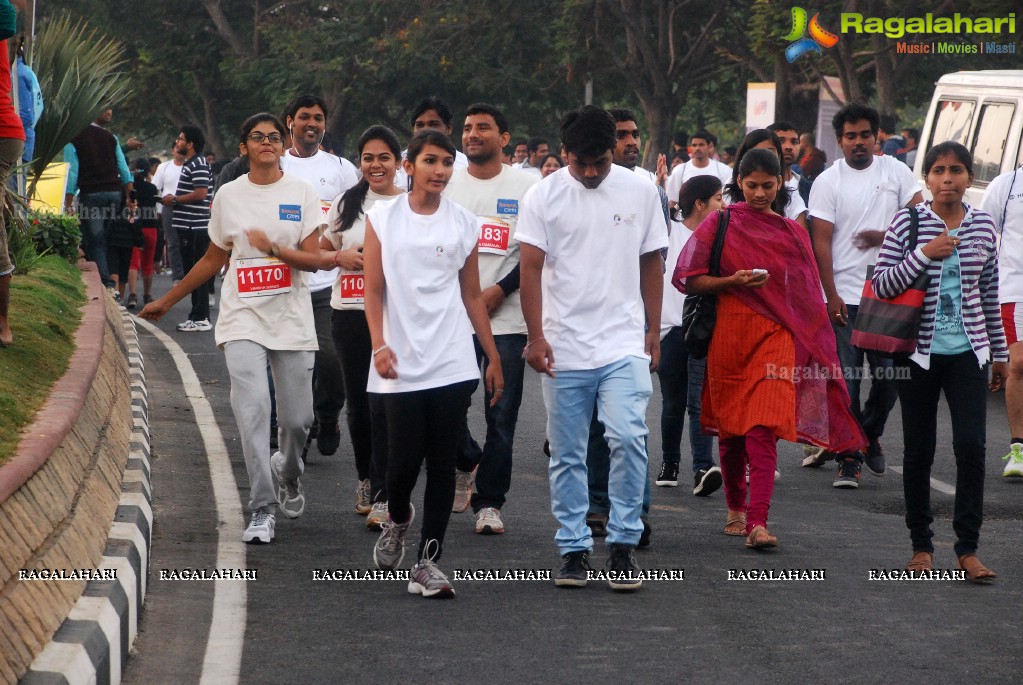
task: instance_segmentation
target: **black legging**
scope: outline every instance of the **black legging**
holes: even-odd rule
[[[460,427],[464,419],[467,397],[472,391],[476,381],[465,381],[454,384],[423,390],[382,395],[387,418],[389,455],[387,472],[388,506],[391,519],[398,522],[408,521],[410,513],[410,498],[425,459],[427,477],[418,558],[422,558],[424,547],[428,540],[437,540],[438,546],[434,559],[439,559],[443,546],[443,541],[454,500],[456,460],[459,450]]]

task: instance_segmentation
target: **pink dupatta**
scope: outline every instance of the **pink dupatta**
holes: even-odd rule
[[[796,357],[794,369],[777,369],[776,373],[791,373],[796,389],[796,428],[799,441],[820,446],[836,452],[857,451],[866,448],[867,439],[851,412],[848,392],[837,353],[836,341],[823,298],[818,271],[807,231],[794,221],[776,215],[755,210],[743,201],[730,206],[731,214],[721,261],[721,276],[727,276],[744,269],[763,268],[770,272],[769,282],[762,288],[735,288],[729,291],[756,312],[790,331],[795,341]],[[708,274],[710,254],[718,219],[716,212],[702,222],[680,254],[671,283],[684,294],[687,278]]]

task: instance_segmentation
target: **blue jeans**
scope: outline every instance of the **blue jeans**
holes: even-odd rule
[[[556,377],[543,376],[543,393],[548,415],[547,433],[551,452],[549,471],[552,511],[560,526],[555,538],[561,554],[592,549],[592,536],[585,520],[589,502],[586,457],[590,421],[595,401],[600,422],[604,425],[611,454],[609,486],[610,511],[607,544],[637,545],[642,532],[641,509],[648,464],[645,443],[648,432],[644,415],[653,390],[648,361],[638,357],[628,357],[596,369],[557,372]]]
[[[485,443],[482,449],[473,438],[465,419],[464,434],[457,465],[458,470],[467,472],[479,467],[475,480],[476,487],[471,499],[471,505],[474,512],[486,507],[503,508],[511,481],[514,435],[521,403],[525,362],[521,355],[528,337],[523,334],[494,335],[495,344],[500,357],[505,389],[495,407],[489,406],[489,398],[484,396],[484,407],[487,430]],[[477,361],[485,375],[489,365],[477,338],[473,336]]]
[[[586,463],[588,476],[589,502],[588,513],[607,516],[610,512],[611,506],[608,491],[611,457],[610,447],[605,437],[605,428],[598,418],[598,409],[595,403],[589,429]],[[651,492],[649,474],[647,474],[644,488],[641,519],[648,520]],[[649,454],[647,449],[647,459],[649,464]],[[648,448],[645,440],[644,449]]]
[[[870,353],[853,346],[851,342],[852,329],[855,322],[858,306],[847,305],[849,317],[847,325],[842,327],[832,325],[836,336],[838,357],[842,366],[851,402],[851,408],[855,417],[859,422],[867,438],[873,440],[880,437],[883,433],[888,416],[898,399],[898,391],[892,371],[893,367],[893,360]],[[873,376],[869,393],[865,403],[861,407],[860,396],[861,376],[865,359],[868,363]]]
[[[105,192],[82,193],[79,197],[80,220],[85,253],[87,259],[96,263],[103,283],[108,286],[113,286],[113,281],[109,271],[107,257],[107,237],[114,221],[119,215],[121,209],[122,195],[121,191],[103,191]]]
[[[657,372],[660,381],[662,398],[661,431],[663,455],[663,462],[679,465],[681,460],[681,442],[684,429],[686,409],[689,415],[689,436],[694,474],[699,471],[712,468],[714,464],[712,455],[713,437],[702,433],[700,423],[702,392],[706,369],[706,359],[697,360],[689,356],[681,327],[672,327],[661,341],[661,358]]]

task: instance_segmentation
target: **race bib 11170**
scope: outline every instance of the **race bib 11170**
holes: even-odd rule
[[[271,257],[259,257],[236,260],[237,287],[239,298],[274,296],[291,292],[292,283],[290,266],[278,259]]]

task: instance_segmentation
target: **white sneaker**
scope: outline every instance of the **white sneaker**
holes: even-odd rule
[[[1009,454],[1002,458],[1007,462],[1003,472],[1003,477],[1008,478],[1023,478],[1023,445],[1016,443],[1012,443]]]
[[[208,319],[193,322],[195,331],[202,332],[209,331],[213,329],[213,327]]]
[[[290,518],[298,518],[304,512],[305,502],[304,493],[299,478],[289,480],[282,477],[280,473],[285,458],[281,452],[276,452],[271,458],[271,468],[278,481],[277,497],[281,513]]]
[[[455,497],[452,508],[452,513],[464,513],[469,507],[473,491],[476,468],[469,472],[462,471],[456,469],[455,481],[456,487]]]
[[[356,489],[355,508],[356,513],[362,515],[368,515],[372,508],[370,493],[370,479],[365,479],[360,481]]]
[[[275,537],[275,515],[261,511],[253,512],[251,521],[247,529],[243,534],[242,539],[243,543],[269,543]]]
[[[194,321],[190,320],[186,320],[176,326],[176,330],[180,332],[195,332],[197,329]]]
[[[478,534],[491,535],[502,534],[505,530],[500,515],[500,510],[492,507],[483,507],[477,514],[477,520],[475,526],[475,532]]]

